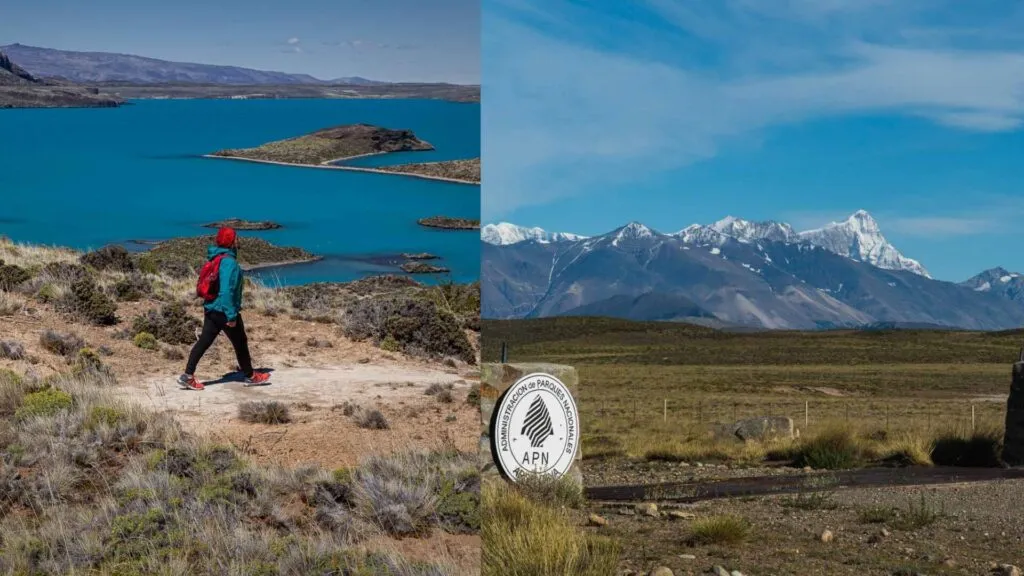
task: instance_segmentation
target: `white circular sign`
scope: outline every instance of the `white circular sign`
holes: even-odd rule
[[[573,464],[579,445],[578,411],[575,401],[567,387],[555,377],[548,374],[536,373],[522,377],[502,395],[494,409],[491,427],[492,451],[499,468],[505,477],[514,481],[523,473],[563,476]]]

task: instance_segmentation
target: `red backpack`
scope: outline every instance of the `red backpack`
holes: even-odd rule
[[[196,289],[197,295],[207,302],[211,302],[216,299],[219,289],[219,266],[221,260],[226,254],[219,254],[212,259],[204,263],[200,271]]]

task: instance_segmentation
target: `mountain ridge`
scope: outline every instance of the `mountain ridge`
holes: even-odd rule
[[[821,247],[802,239],[793,242],[794,233],[777,223],[759,227],[746,225],[734,218],[719,226],[691,226],[673,234],[664,234],[634,221],[602,235],[574,240],[538,229],[531,229],[532,237],[482,237],[484,318],[525,318],[598,313],[602,315],[638,319],[686,318],[690,302],[726,324],[774,329],[857,328],[861,326],[925,326],[994,330],[1024,326],[1024,278],[1013,276],[999,284],[1014,287],[1020,282],[1022,291],[1009,293],[976,289],[984,281],[976,280],[972,286],[933,279],[913,270],[889,269],[836,252],[836,246]],[[997,270],[989,272],[1000,280],[1010,274]],[[854,214],[860,226],[867,220],[861,215]],[[772,235],[791,241],[767,239]]]
[[[35,76],[45,78],[60,78],[79,83],[134,82],[145,84],[182,83],[234,85],[325,85],[334,83],[369,86],[385,83],[354,76],[338,78],[334,80],[323,80],[310,75],[252,69],[238,66],[172,61],[124,53],[93,51],[80,51],[62,50],[15,43],[0,48]]]

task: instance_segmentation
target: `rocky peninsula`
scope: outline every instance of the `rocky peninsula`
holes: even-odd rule
[[[458,218],[442,216],[433,216],[418,220],[419,224],[426,227],[438,228],[452,230],[479,230],[480,226],[480,219],[474,219]]]
[[[417,175],[449,180],[455,180],[479,184],[481,180],[481,165],[480,158],[424,163],[414,163],[391,166],[383,166],[378,168],[383,171],[411,175]]]
[[[61,81],[39,79],[10,60],[6,54],[0,51],[0,108],[61,108],[84,107],[117,107],[125,102],[119,98],[101,93],[97,88],[88,88]]]
[[[412,274],[432,274],[447,273],[450,271],[448,268],[426,264],[421,261],[410,261],[401,265],[400,268],[407,273]]]
[[[206,260],[207,247],[215,242],[213,236],[176,238],[158,243],[142,257],[143,267],[154,273],[158,271],[176,275],[187,275],[198,269]],[[260,238],[244,236],[239,236],[238,260],[243,269],[249,270],[274,266],[312,262],[323,258],[298,247],[283,247],[272,244]]]
[[[228,149],[215,152],[209,156],[277,163],[313,166],[321,166],[340,160],[369,155],[405,151],[426,151],[435,149],[432,145],[418,138],[409,130],[394,130],[366,124],[354,124],[329,128],[293,138],[271,142],[252,148]]]
[[[237,230],[250,231],[261,231],[279,229],[283,228],[283,225],[270,221],[253,221],[235,218],[231,218],[205,224],[202,227],[211,228],[231,227]]]

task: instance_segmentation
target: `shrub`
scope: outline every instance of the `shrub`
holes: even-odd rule
[[[102,425],[113,428],[126,420],[126,415],[117,409],[105,406],[93,406],[90,410],[86,418],[85,423],[86,428],[92,430]]]
[[[750,530],[750,524],[745,520],[739,517],[730,515],[722,515],[696,520],[691,524],[691,542],[700,545],[732,545],[740,543],[748,537]]]
[[[152,284],[143,276],[139,274],[134,274],[115,283],[112,287],[112,291],[115,297],[121,301],[138,301],[142,299],[153,292]]]
[[[480,385],[481,384],[477,383],[472,385],[469,392],[468,392],[466,401],[468,405],[479,407],[481,399],[480,394]]]
[[[931,458],[934,463],[941,466],[976,467],[997,467],[1001,466],[1002,442],[1002,434],[994,430],[986,430],[971,433],[951,432],[944,433],[935,440]]]
[[[10,316],[19,312],[23,309],[23,305],[20,301],[6,295],[7,294],[0,293],[0,316]]]
[[[621,550],[616,542],[607,538],[591,535],[577,529],[572,518],[558,510],[529,500],[518,490],[504,482],[488,482],[483,487],[482,510],[482,576],[525,575],[555,575],[570,574],[582,576],[601,576],[618,573]]]
[[[200,326],[200,322],[187,314],[183,305],[179,303],[173,303],[161,307],[159,311],[152,310],[145,314],[135,317],[130,331],[133,336],[143,332],[151,334],[158,340],[171,344],[189,344],[195,341],[195,330]]]
[[[87,371],[91,370],[96,371],[100,371],[104,368],[102,361],[97,353],[89,348],[83,348],[78,351],[75,366],[76,370],[81,371]]]
[[[893,527],[901,530],[912,531],[931,525],[940,518],[944,516],[944,511],[933,507],[927,500],[924,493],[922,491],[919,505],[910,500],[906,509],[900,511],[899,516],[893,523]]]
[[[564,507],[574,509],[581,508],[585,503],[582,486],[569,476],[557,476],[545,474],[527,474],[517,479],[515,486],[523,495],[532,500],[550,507],[559,508]]]
[[[449,389],[444,389],[436,395],[437,401],[441,403],[449,404],[454,402],[454,397],[452,391]]]
[[[3,358],[13,360],[22,360],[25,356],[25,351],[24,347],[21,343],[11,340],[13,341],[0,341],[0,358]]]
[[[451,390],[453,386],[452,384],[431,383],[425,390],[424,393],[427,395],[437,395],[447,390]]]
[[[133,337],[133,342],[137,347],[148,350],[156,350],[158,347],[158,343],[154,335],[147,332],[140,332]]]
[[[67,312],[73,313],[88,322],[97,325],[104,326],[115,325],[118,321],[116,315],[117,305],[100,290],[91,278],[86,277],[75,281],[71,286],[70,292],[65,295],[58,304],[59,308]]]
[[[828,430],[805,442],[796,449],[795,465],[801,467],[809,466],[816,469],[825,469],[829,470],[846,469],[857,467],[863,460],[863,453],[853,434],[847,430]]]
[[[418,299],[408,296],[393,297],[372,297],[361,300],[346,310],[345,334],[356,340],[371,339],[383,349],[391,351],[398,347],[409,353],[417,353],[435,357],[454,356],[468,363],[475,363],[475,353],[453,314],[439,308],[433,301],[422,298]]]
[[[70,358],[74,356],[85,346],[85,342],[79,337],[72,333],[61,334],[52,330],[45,330],[40,337],[40,345],[46,350],[56,354]]]
[[[35,294],[35,296],[41,303],[51,303],[55,302],[59,299],[60,295],[59,289],[52,283],[47,282],[42,285]]]
[[[869,524],[873,523],[878,524],[890,523],[896,520],[898,516],[895,510],[891,508],[882,506],[875,506],[863,509],[859,513],[858,518],[861,523]]]
[[[22,404],[15,412],[16,419],[23,420],[27,418],[41,416],[49,416],[71,408],[73,404],[72,396],[66,392],[52,388],[47,388],[42,390],[26,394],[22,400]]]
[[[375,429],[380,430],[389,428],[389,424],[382,412],[376,409],[362,411],[356,415],[356,422],[359,427],[369,429]]]
[[[77,281],[85,279],[90,277],[88,270],[83,265],[64,262],[52,262],[47,264],[43,268],[42,275],[59,284],[69,285]]]
[[[162,349],[162,355],[165,359],[175,361],[183,360],[185,357],[184,353],[179,349],[175,347],[165,346]]]
[[[90,266],[96,270],[107,271],[115,271],[129,273],[136,270],[136,265],[128,251],[124,247],[116,245],[108,245],[94,251],[84,254],[79,258],[82,264]]]
[[[435,514],[435,497],[426,483],[404,478],[364,472],[360,474],[359,480],[355,485],[353,498],[357,508],[363,516],[371,520],[387,533],[397,536],[409,536],[423,534],[429,531]]]
[[[249,401],[239,404],[239,417],[244,421],[251,423],[276,424],[286,423],[291,421],[289,409],[286,405],[278,401]]]
[[[12,291],[24,282],[31,278],[31,274],[26,270],[16,265],[5,264],[3,260],[0,260],[0,291]]]

